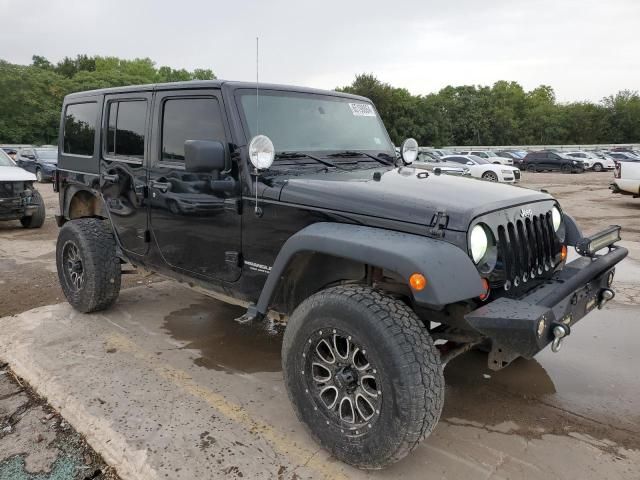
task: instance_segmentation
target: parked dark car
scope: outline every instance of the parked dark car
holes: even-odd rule
[[[550,151],[540,151],[536,152],[531,152],[525,156],[522,162],[523,169],[533,172],[552,171],[561,171],[564,173],[582,173],[585,171],[583,162],[574,158],[565,155],[558,152]]]
[[[0,147],[12,160],[15,160],[15,158],[17,154],[18,151],[15,148],[11,147]]]
[[[26,170],[35,174],[38,182],[42,183],[51,180],[57,167],[58,152],[57,148],[27,148],[19,150],[15,160],[18,166]]]
[[[513,166],[519,168],[523,165],[522,164],[523,157],[512,151],[500,150],[502,151],[495,151],[496,155],[500,157],[509,158],[513,160]]]
[[[555,352],[580,319],[613,298],[614,268],[628,253],[617,245],[621,227],[613,227],[585,238],[575,222],[548,193],[414,168],[419,146],[414,138],[403,141],[400,159],[371,100],[340,92],[276,85],[260,85],[258,106],[255,82],[193,81],[73,93],[64,98],[59,140],[60,158],[53,188],[60,193],[56,260],[59,282],[67,300],[78,311],[89,313],[109,308],[119,296],[123,263],[140,266],[205,290],[210,295],[247,308],[239,323],[265,321],[268,314],[286,322],[282,343],[283,383],[299,419],[308,426],[314,438],[338,459],[361,468],[382,468],[403,458],[433,431],[442,411],[445,389],[444,366],[453,358],[479,345],[488,348],[487,367],[498,370],[520,357],[531,358],[549,345]],[[580,247],[580,257],[567,264],[568,246]],[[248,345],[236,354],[246,355]]]
[[[618,162],[636,162],[640,161],[640,157],[637,157],[634,153],[630,152],[622,151],[613,151],[606,153],[611,157]]]

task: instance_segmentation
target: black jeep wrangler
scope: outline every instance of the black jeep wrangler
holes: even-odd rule
[[[213,296],[248,307],[240,322],[256,321],[274,315],[287,322],[282,349],[285,383],[296,411],[317,441],[341,460],[362,468],[381,468],[402,458],[434,429],[444,401],[443,368],[450,359],[476,346],[488,350],[489,367],[499,370],[518,357],[530,358],[550,344],[556,351],[577,321],[612,298],[614,267],[628,252],[614,244],[621,237],[617,226],[586,238],[550,195],[538,191],[411,168],[419,150],[415,140],[404,141],[399,159],[374,105],[366,98],[334,92],[279,86],[219,81],[197,81],[90,91],[66,96],[62,111],[56,184],[60,202],[57,266],[60,283],[70,304],[84,313],[108,308],[118,297],[122,263],[130,263],[207,290]],[[568,246],[577,247],[578,259],[566,264]]]

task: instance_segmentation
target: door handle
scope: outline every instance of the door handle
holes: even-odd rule
[[[105,182],[116,183],[119,181],[119,176],[116,174],[107,174],[103,173],[101,176],[102,178]]]
[[[151,180],[151,187],[152,187],[158,190],[163,193],[165,193],[170,189],[171,185],[171,183],[167,182],[162,182],[153,180],[152,182]]]

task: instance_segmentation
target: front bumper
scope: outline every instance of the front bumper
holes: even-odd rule
[[[627,256],[628,252],[624,247],[612,246],[607,254],[595,258],[581,257],[569,263],[550,280],[518,299],[501,297],[465,315],[465,319],[473,328],[492,341],[494,351],[500,353],[494,357],[492,368],[500,368],[519,356],[531,358],[554,340],[554,327],[560,325],[571,327],[591,311],[599,306],[605,289],[610,289],[615,265]]]
[[[13,198],[0,198],[0,219],[2,221],[19,219],[25,216],[31,216],[37,210],[37,205],[28,204],[26,198],[20,197]]]

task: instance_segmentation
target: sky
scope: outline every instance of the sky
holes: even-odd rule
[[[0,0],[0,17],[4,22],[0,35],[0,58],[13,63],[29,64],[34,53],[54,61],[79,54],[114,56],[125,58],[149,57],[159,65],[190,69],[211,68],[219,78],[234,80],[254,80],[256,76],[256,36],[260,37],[260,81],[329,89],[350,84],[358,73],[372,73],[385,82],[417,94],[433,93],[448,85],[490,85],[499,80],[518,81],[527,91],[541,84],[552,85],[559,101],[597,101],[622,89],[640,89],[640,0],[399,0],[391,1],[331,0],[317,1],[291,0]]]

